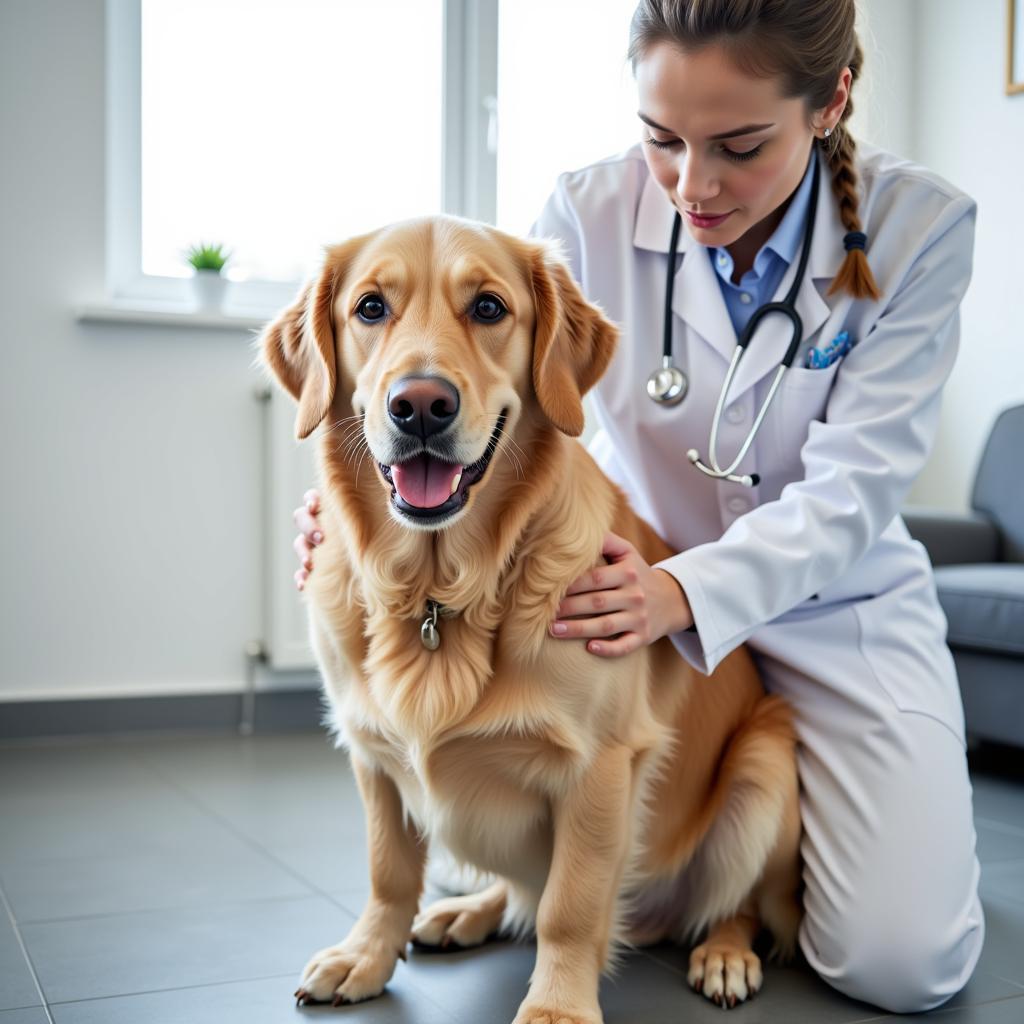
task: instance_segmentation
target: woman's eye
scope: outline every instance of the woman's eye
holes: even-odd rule
[[[736,151],[723,146],[720,153],[728,159],[735,162],[741,162],[755,158],[761,152],[764,142],[749,151]],[[644,140],[649,144],[659,149],[671,149],[684,144],[678,139],[666,140],[659,140],[650,135]]]
[[[496,322],[502,318],[507,311],[502,302],[493,295],[483,294],[476,299],[472,308],[473,315],[483,322]]]
[[[764,143],[762,143],[750,150],[741,152],[731,150],[727,148],[723,148],[722,152],[728,159],[740,162],[754,158],[759,154],[763,147]]]
[[[386,307],[382,299],[376,295],[370,295],[363,298],[356,307],[356,314],[365,322],[376,322],[383,318],[386,313]]]
[[[668,149],[680,144],[681,140],[676,139],[668,140],[659,140],[650,135],[648,135],[645,140],[649,144],[660,149]]]

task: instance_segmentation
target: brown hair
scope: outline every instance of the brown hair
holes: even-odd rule
[[[637,62],[656,42],[667,41],[688,53],[715,42],[723,47],[742,70],[751,75],[780,77],[785,97],[803,97],[809,111],[825,107],[832,99],[841,70],[849,66],[855,84],[863,66],[863,53],[854,28],[855,0],[640,0],[631,21],[628,55],[634,74]],[[816,142],[826,153],[842,223],[848,231],[845,237],[846,257],[829,290],[829,295],[844,290],[854,297],[877,299],[881,296],[864,252],[855,166],[855,140],[844,124],[853,112],[852,97],[829,138]]]

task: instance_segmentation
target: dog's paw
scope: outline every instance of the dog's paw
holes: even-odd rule
[[[513,1024],[603,1024],[603,1018],[599,1010],[595,1011],[567,1011],[532,1005],[520,1007]]]
[[[711,942],[697,946],[691,953],[687,980],[692,987],[717,1005],[731,1008],[754,994],[761,988],[763,977],[759,958],[751,949],[719,942]]]
[[[302,980],[294,995],[300,1005],[315,1002],[330,1002],[334,1005],[358,1002],[380,995],[392,974],[399,956],[404,957],[404,950],[389,951],[379,944],[349,945],[344,943],[318,951],[308,962],[302,973]]]
[[[413,923],[411,937],[412,941],[423,946],[446,948],[450,946],[465,947],[480,945],[499,927],[502,916],[502,909],[482,900],[479,894],[439,899],[417,916]]]

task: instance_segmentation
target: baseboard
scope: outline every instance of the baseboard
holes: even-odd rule
[[[0,740],[36,739],[146,732],[238,732],[247,712],[244,693],[228,694],[11,702],[0,702]],[[320,728],[323,711],[319,686],[300,689],[258,691],[252,698],[252,731],[265,733]]]

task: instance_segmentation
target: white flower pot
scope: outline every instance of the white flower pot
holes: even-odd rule
[[[223,305],[229,282],[219,271],[208,269],[204,270],[195,270],[192,279],[192,290],[197,310],[207,312],[220,311]]]

